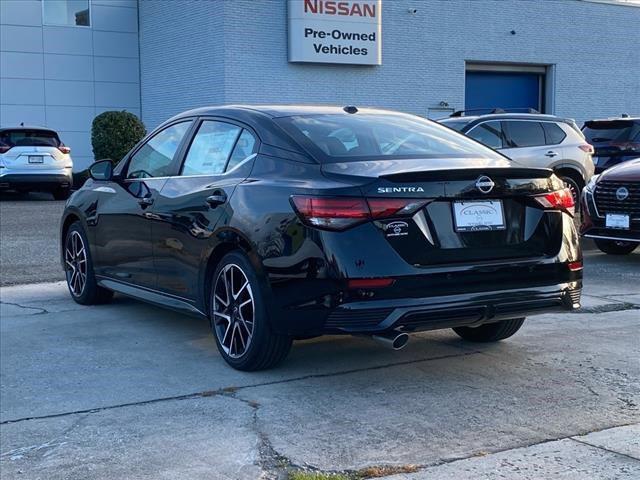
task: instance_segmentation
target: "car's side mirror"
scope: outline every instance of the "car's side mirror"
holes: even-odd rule
[[[108,181],[112,180],[113,176],[113,161],[108,159],[98,161],[91,165],[89,169],[89,173],[92,179],[99,181]]]

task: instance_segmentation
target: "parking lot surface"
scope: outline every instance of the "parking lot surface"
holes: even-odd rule
[[[220,358],[206,323],[118,296],[110,306],[84,307],[72,303],[63,282],[4,287],[1,291],[0,320],[1,385],[0,418],[2,478],[47,479],[126,478],[237,479],[284,478],[287,471],[304,469],[355,474],[375,466],[386,466],[391,478],[422,479],[506,478],[631,479],[640,476],[640,254],[614,258],[589,249],[586,254],[584,309],[580,312],[532,317],[517,335],[496,345],[480,345],[463,342],[449,330],[415,335],[400,353],[386,350],[366,338],[326,337],[296,343],[284,366],[267,372],[244,373],[231,370]]]
[[[5,285],[63,280],[64,275],[60,266],[58,241],[59,235],[59,223],[65,202],[53,200],[51,195],[47,193],[20,194],[3,191],[0,195],[0,264],[0,285]]]

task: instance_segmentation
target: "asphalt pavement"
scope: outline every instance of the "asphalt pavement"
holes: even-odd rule
[[[53,281],[64,279],[59,259],[59,223],[64,207],[65,201],[54,201],[49,193],[20,194],[9,192],[0,192],[0,273],[0,285],[6,285]]]

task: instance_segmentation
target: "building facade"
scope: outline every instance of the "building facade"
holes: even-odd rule
[[[83,168],[92,160],[89,134],[92,117],[105,110],[128,110],[140,115],[149,130],[179,111],[203,105],[235,103],[317,103],[366,105],[396,109],[433,118],[445,116],[459,108],[530,107],[583,121],[589,118],[640,113],[640,8],[631,1],[537,0],[353,0],[344,3],[325,0],[289,0],[314,17],[310,25],[325,25],[328,32],[342,21],[357,23],[364,12],[376,26],[376,48],[380,47],[380,64],[356,65],[326,56],[317,62],[290,61],[291,42],[299,42],[288,17],[293,9],[287,0],[0,0],[2,91],[0,125],[5,126],[21,122],[42,124],[59,130],[64,141],[73,147],[77,168]],[[47,2],[64,6],[66,14],[47,11]],[[368,7],[351,15],[352,3],[367,3]],[[338,40],[316,45],[350,43]]]

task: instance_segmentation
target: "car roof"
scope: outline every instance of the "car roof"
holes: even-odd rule
[[[274,118],[300,115],[323,114],[350,114],[345,111],[346,106],[326,105],[226,105],[222,106],[215,106],[203,107],[191,110],[182,113],[177,117],[201,115],[223,116],[237,114],[246,114],[252,112],[260,113],[269,117]],[[403,115],[403,113],[391,110],[387,110],[379,108],[361,107],[357,107],[357,113]]]
[[[448,117],[440,121],[445,122],[450,122],[467,120],[469,123],[478,120],[520,119],[536,121],[556,121],[563,122],[574,121],[570,119],[548,114],[513,113],[498,113],[494,114],[490,114],[470,116],[464,116]]]
[[[25,126],[20,125],[22,126],[10,127],[2,127],[0,128],[0,132],[6,131],[27,130],[41,130],[58,134],[57,133],[56,131],[50,128],[34,125],[23,125]]]
[[[618,121],[640,121],[640,117],[610,117],[608,118],[595,119],[587,120],[587,122],[597,122]]]

